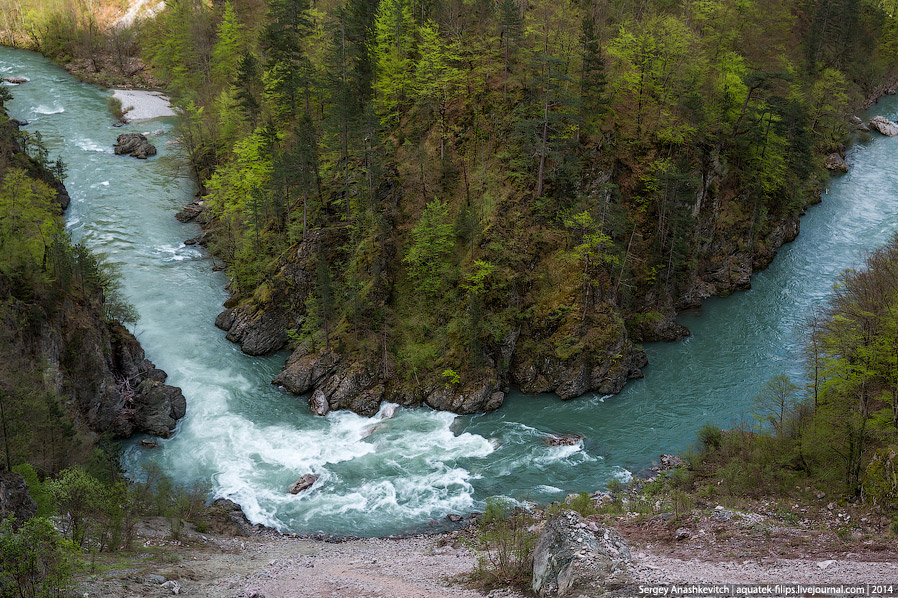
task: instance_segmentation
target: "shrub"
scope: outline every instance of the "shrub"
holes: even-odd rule
[[[722,432],[720,428],[711,424],[707,424],[698,431],[698,437],[701,444],[706,450],[716,449],[720,448],[722,440]]]
[[[48,519],[41,517],[33,517],[17,530],[13,530],[12,519],[5,520],[0,526],[0,596],[16,596],[22,598],[56,598],[68,595],[73,564],[74,546],[60,536]]]
[[[597,513],[597,510],[590,494],[585,491],[571,497],[569,504],[570,508],[585,517]]]
[[[73,467],[63,471],[57,479],[47,483],[47,487],[55,502],[61,514],[67,517],[64,529],[67,536],[76,546],[81,547],[84,543],[92,524],[100,513],[105,497],[104,489],[100,482],[80,467]]]
[[[612,494],[618,494],[622,492],[624,488],[622,482],[617,478],[613,478],[606,484],[606,489]]]
[[[890,509],[898,507],[898,455],[893,447],[876,450],[865,470],[862,484],[864,496],[875,504]]]
[[[518,508],[514,508],[510,500],[499,498],[489,498],[487,502],[485,512],[478,522],[475,534],[470,544],[477,554],[477,565],[473,574],[473,580],[480,585],[489,588],[511,585],[522,587],[529,584],[532,573],[532,554],[537,538],[536,532],[530,529],[533,523],[533,518]]]
[[[52,497],[42,483],[33,467],[27,463],[23,463],[13,468],[13,471],[23,477],[26,483],[30,495],[37,505],[37,510],[36,515],[39,517],[44,517],[52,515],[55,511]]]

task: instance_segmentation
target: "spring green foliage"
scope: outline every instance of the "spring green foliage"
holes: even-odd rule
[[[407,104],[415,93],[415,24],[412,16],[410,0],[384,0],[380,2],[374,26],[375,35],[373,53],[376,58],[374,89],[376,109],[383,123],[397,124]],[[428,29],[430,39],[433,43],[432,29]],[[424,71],[432,70],[425,66]]]
[[[418,290],[425,296],[432,297],[440,290],[447,265],[445,257],[451,252],[454,245],[453,232],[453,224],[450,219],[446,203],[435,199],[427,205],[418,223],[412,231],[412,244],[405,261]]]
[[[808,386],[799,389],[784,375],[775,376],[764,385],[754,403],[758,425],[753,429],[743,426],[726,434],[711,425],[700,430],[701,454],[692,467],[698,477],[714,476],[720,483],[720,489],[734,495],[790,494],[795,487],[811,484],[853,499],[859,498],[889,510],[898,509],[898,400],[898,384],[896,352],[898,345],[898,236],[886,246],[870,254],[863,269],[843,273],[828,307],[809,319],[807,346]]]
[[[211,249],[225,260],[235,295],[248,301],[260,287],[282,289],[296,322],[303,321],[302,336],[389,371],[439,384],[441,371],[454,369],[466,385],[475,373],[506,377],[501,342],[518,330],[517,351],[566,360],[589,350],[599,356],[621,338],[625,321],[634,340],[650,340],[684,293],[718,257],[712,251],[769,256],[775,231],[813,200],[823,179],[822,154],[844,149],[853,130],[847,116],[873,94],[898,55],[898,16],[879,0],[799,2],[767,0],[532,2],[365,0],[215,2],[172,0],[157,18],[141,27],[144,56],[169,83],[181,112],[180,135],[213,216]],[[333,291],[326,318],[313,283],[295,297],[281,273],[292,270],[303,243],[325,254]],[[317,278],[317,260],[303,264],[311,280]]]
[[[71,575],[74,568],[74,547],[60,536],[49,519],[42,517],[35,517],[16,528],[10,519],[0,523],[0,595],[27,598],[61,598],[68,595],[71,588]]]

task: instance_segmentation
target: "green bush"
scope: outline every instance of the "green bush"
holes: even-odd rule
[[[80,467],[72,467],[61,472],[57,479],[47,482],[46,486],[54,500],[61,515],[65,516],[64,531],[65,535],[78,547],[82,547],[87,539],[92,527],[101,514],[106,492],[102,484]]]
[[[584,491],[572,497],[568,503],[571,509],[577,512],[584,517],[595,514],[598,512],[590,494]]]
[[[0,526],[0,596],[14,596],[20,598],[55,598],[69,595],[71,573],[73,566],[75,549],[73,545],[61,537],[47,518],[35,517],[26,522],[18,530],[14,529],[12,519],[5,520]]]
[[[620,480],[617,478],[613,478],[606,484],[606,489],[612,494],[618,494],[623,491],[624,487]]]
[[[720,428],[711,424],[707,424],[699,430],[698,435],[699,440],[702,446],[707,450],[720,448],[723,434]]]
[[[875,504],[890,509],[898,507],[898,455],[893,447],[876,450],[865,470],[862,484],[864,496]]]
[[[510,500],[502,498],[489,498],[483,516],[479,519],[474,537],[470,543],[477,555],[477,565],[472,576],[474,582],[486,588],[492,588],[509,585],[523,587],[530,583],[532,572],[532,554],[538,535],[530,529],[534,522],[533,518],[518,508],[514,508]]]

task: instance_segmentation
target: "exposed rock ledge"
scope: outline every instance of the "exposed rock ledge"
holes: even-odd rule
[[[147,359],[137,339],[118,323],[105,323],[100,319],[91,320],[90,310],[78,314],[71,312],[49,320],[42,326],[36,353],[47,366],[45,379],[58,393],[74,395],[82,422],[96,433],[108,433],[121,438],[140,432],[167,438],[174,431],[177,421],[186,413],[186,400],[179,388],[164,383],[168,375]],[[74,321],[88,322],[77,326]]]

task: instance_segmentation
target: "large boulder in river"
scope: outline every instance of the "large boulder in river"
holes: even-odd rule
[[[292,494],[297,494],[311,488],[319,478],[319,476],[315,474],[306,474],[288,488],[288,491]]]
[[[148,156],[154,156],[157,152],[156,147],[150,143],[144,135],[137,133],[125,133],[119,135],[114,146],[114,151],[116,155],[128,155],[140,159],[147,159]]]
[[[227,339],[240,345],[243,352],[252,355],[263,355],[271,353],[284,347],[288,341],[286,330],[294,327],[287,313],[282,309],[273,309],[250,301],[225,310],[216,317],[215,326],[228,332]]]
[[[37,506],[30,495],[24,478],[16,473],[5,471],[0,473],[0,520],[13,516],[17,522],[21,523],[33,517],[37,511]]]
[[[562,446],[574,446],[579,444],[584,440],[584,436],[577,434],[566,434],[562,435],[551,435],[543,437],[543,442],[549,446],[555,447]]]
[[[603,596],[633,583],[627,567],[631,557],[626,541],[615,531],[584,520],[576,512],[564,512],[551,518],[541,532],[534,551],[532,589],[542,598],[557,598],[581,596]]]
[[[879,115],[872,118],[869,123],[870,127],[882,134],[889,137],[898,136],[898,126],[890,120],[882,116]]]

